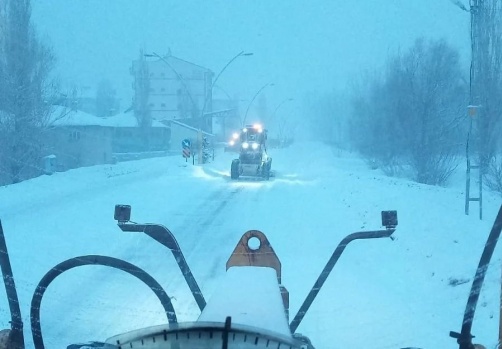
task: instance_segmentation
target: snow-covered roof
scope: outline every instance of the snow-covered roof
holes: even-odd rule
[[[137,127],[138,125],[136,118],[134,116],[133,112],[123,113],[108,117],[98,117],[94,115],[77,110],[73,110],[62,107],[57,107],[52,114],[49,123],[50,126],[91,126],[114,127]],[[167,127],[167,126],[157,121],[153,120],[152,123],[152,127]]]
[[[182,69],[188,67],[194,68],[205,71],[212,72],[210,69],[186,60],[185,60],[169,54],[168,55],[164,55],[163,57],[151,62],[150,63],[160,64],[164,65],[165,64],[164,60],[167,61],[175,70]]]

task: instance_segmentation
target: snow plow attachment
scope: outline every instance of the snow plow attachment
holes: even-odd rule
[[[315,297],[320,290],[343,251],[352,240],[391,237],[397,225],[397,211],[382,211],[382,224],[386,230],[357,232],[349,235],[342,240],[329,260],[292,322],[289,324],[289,293],[282,284],[281,263],[265,234],[257,230],[249,230],[241,237],[226,263],[226,273],[212,297],[206,302],[174,236],[166,227],[158,224],[141,224],[130,221],[131,206],[127,205],[116,205],[114,217],[121,231],[144,233],[163,245],[171,251],[201,311],[199,317],[193,322],[179,323],[171,299],[161,285],[145,271],[130,263],[113,257],[97,255],[78,256],[67,260],[50,269],[39,283],[33,297],[30,317],[34,348],[45,349],[40,320],[41,302],[45,291],[55,278],[67,271],[84,265],[100,265],[122,270],[143,281],[158,297],[165,310],[167,321],[165,325],[145,327],[111,337],[105,341],[97,341],[68,345],[67,349],[99,348],[116,349],[140,347],[144,349],[192,349],[197,348],[212,349],[251,348],[255,349],[268,348],[314,349],[309,338],[296,331]],[[4,281],[8,279],[8,253],[1,258]],[[16,291],[13,283],[5,283],[9,295]],[[17,316],[15,306],[10,309],[14,320]],[[25,343],[21,331],[18,343]],[[21,344],[14,349],[25,349]],[[8,334],[3,330],[2,335]]]
[[[261,231],[252,230],[245,233],[241,238],[226,264],[227,273],[219,289],[214,295],[207,307],[203,310],[199,320],[208,321],[213,321],[221,317],[221,309],[226,309],[226,316],[231,316],[234,322],[274,330],[285,335],[290,335],[288,320],[289,294],[285,287],[281,285],[281,264],[278,258],[265,235]],[[268,319],[264,319],[263,314],[267,314]]]
[[[140,347],[149,349],[172,348],[182,349],[203,348],[207,349],[234,348],[254,349],[279,348],[301,349],[308,348],[303,341],[296,339],[291,332],[288,323],[288,291],[280,284],[281,276],[281,263],[265,235],[256,229],[245,233],[239,241],[226,264],[227,273],[207,303],[196,322],[156,326],[130,332],[110,338],[106,342],[111,348]]]
[[[276,273],[277,281],[278,282],[286,316],[289,318],[289,293],[285,287],[281,284],[281,263],[265,234],[257,230],[250,230],[243,235],[235,248],[226,264],[227,271],[232,267],[244,266],[255,267],[266,267],[274,269]]]

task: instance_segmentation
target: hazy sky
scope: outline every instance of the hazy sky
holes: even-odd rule
[[[217,83],[231,95],[237,94],[243,99],[250,99],[266,82],[274,82],[275,86],[266,88],[267,103],[270,110],[285,98],[292,97],[299,101],[307,91],[320,92],[342,87],[361,71],[377,67],[400,47],[407,48],[416,37],[446,38],[453,46],[462,49],[466,62],[468,58],[468,35],[469,15],[456,7],[448,0],[220,0],[32,0],[34,21],[40,34],[53,46],[58,58],[58,72],[63,81],[95,87],[100,78],[108,78],[116,88],[123,100],[122,107],[128,105],[132,95],[132,78],[129,73],[130,62],[137,57],[142,46],[147,52],[166,53],[170,47],[173,55],[209,68],[217,74],[233,56],[242,50],[255,53],[250,57],[239,57],[222,75]]]

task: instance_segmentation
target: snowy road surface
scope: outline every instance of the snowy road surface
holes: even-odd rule
[[[322,144],[307,143],[270,151],[276,176],[269,181],[246,180],[234,182],[229,179],[230,162],[234,154],[217,152],[214,162],[203,167],[187,165],[181,157],[166,157],[79,169],[38,178],[15,185],[0,188],[0,212],[21,302],[28,348],[32,345],[29,316],[31,297],[40,279],[50,268],[66,259],[81,255],[100,254],[121,258],[142,268],[159,281],[171,298],[179,321],[195,321],[200,312],[170,252],[144,234],[121,232],[113,218],[114,204],[132,205],[132,221],[143,223],[152,222],[165,225],[174,233],[206,299],[210,299],[225,273],[225,263],[242,234],[251,228],[265,232],[282,263],[282,281],[290,293],[290,315],[294,316],[323,267],[342,238],[355,231],[380,229],[380,210],[398,210],[399,224],[394,241],[387,239],[355,242],[347,248],[297,331],[310,337],[316,348],[364,348],[399,348],[404,347],[455,348],[455,341],[447,337],[450,330],[459,330],[470,283],[452,287],[449,280],[471,278],[501,200],[491,193],[485,196],[485,220],[480,222],[475,215],[463,215],[463,189],[461,181],[452,183],[448,189],[421,185],[407,180],[387,177],[368,167],[353,154],[334,150]],[[123,272],[99,266],[86,266],[64,273],[49,286],[41,305],[41,322],[46,348],[62,348],[71,343],[100,340],[140,327],[166,322],[160,303],[147,287]],[[497,249],[480,301],[480,305],[473,331],[481,342],[489,346],[497,341],[500,262],[500,249]],[[0,328],[8,328],[9,314],[3,287],[0,291]]]

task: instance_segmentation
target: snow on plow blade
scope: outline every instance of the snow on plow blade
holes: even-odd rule
[[[291,333],[288,322],[288,313],[289,299],[287,290],[281,285],[281,264],[278,258],[265,235],[258,230],[250,230],[242,236],[226,264],[227,271],[218,288],[210,299],[196,322],[173,324],[148,327],[112,337],[107,340],[107,348],[133,348],[140,347],[144,349],[223,349],[244,349],[279,348],[298,349],[305,348],[305,344],[300,340],[295,339]]]

